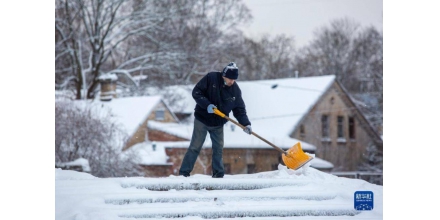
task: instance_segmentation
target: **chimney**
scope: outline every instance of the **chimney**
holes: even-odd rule
[[[110,101],[113,99],[111,98],[116,98],[116,82],[118,78],[117,77],[115,74],[108,73],[100,76],[98,79],[100,83],[101,87],[100,96],[100,100],[103,101]]]

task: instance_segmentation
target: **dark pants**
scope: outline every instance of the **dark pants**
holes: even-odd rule
[[[224,143],[223,139],[224,137],[223,130],[223,126],[210,127],[205,125],[201,122],[195,118],[194,123],[194,127],[192,136],[189,148],[188,148],[183,160],[179,171],[179,175],[189,176],[194,167],[196,161],[202,147],[205,141],[207,133],[209,132],[212,143],[212,177],[224,177],[224,169],[223,160],[222,156]]]

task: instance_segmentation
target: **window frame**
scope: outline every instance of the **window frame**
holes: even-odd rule
[[[345,138],[344,131],[344,116],[337,116],[337,138],[339,139],[343,139]]]
[[[160,121],[164,121],[165,119],[165,109],[161,108],[157,109],[155,111],[155,120]],[[161,117],[159,117],[159,115],[163,116]],[[161,114],[159,114],[160,112]]]
[[[321,135],[323,139],[331,138],[330,137],[330,133],[329,129],[330,131],[329,122],[329,115],[325,114],[324,113],[321,117]]]
[[[355,124],[356,126],[355,118],[351,116],[350,118],[349,116],[348,122],[349,138],[351,140],[355,140],[356,138],[356,129]]]

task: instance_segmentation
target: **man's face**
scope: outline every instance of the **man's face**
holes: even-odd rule
[[[234,79],[230,79],[225,77],[223,77],[224,81],[227,86],[232,86],[234,84],[235,80]]]

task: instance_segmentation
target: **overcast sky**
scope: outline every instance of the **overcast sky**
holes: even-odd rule
[[[247,37],[259,37],[264,33],[268,33],[272,36],[284,33],[284,34],[295,37],[296,47],[305,46],[313,37],[313,32],[318,28],[329,24],[332,20],[346,17],[352,19],[365,27],[373,25],[381,31],[383,27],[383,0],[279,0],[275,1],[261,0],[243,0],[250,10],[253,16],[253,20],[251,24],[243,28]]]

